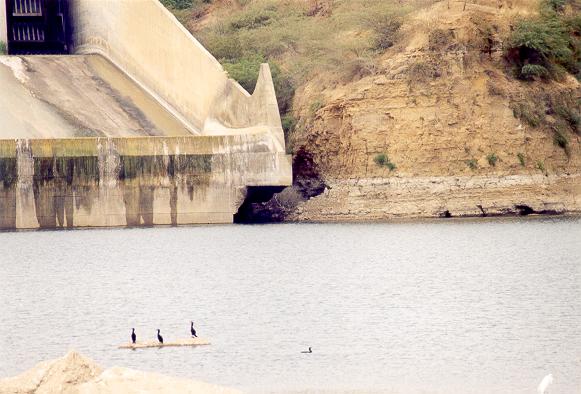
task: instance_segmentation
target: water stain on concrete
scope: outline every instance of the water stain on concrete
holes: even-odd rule
[[[161,106],[157,101],[111,63],[101,56],[87,56],[86,61],[88,66],[95,74],[95,79],[104,90],[107,93],[118,102],[119,106],[125,110],[129,116],[136,120],[143,128],[148,135],[166,135],[168,136],[191,135],[190,131],[168,111]]]
[[[72,55],[70,56],[0,56],[0,85],[5,93],[0,98],[0,117],[5,125],[0,132],[0,138],[41,138],[115,136],[188,136],[193,134],[160,103],[124,73],[106,59],[98,55]]]

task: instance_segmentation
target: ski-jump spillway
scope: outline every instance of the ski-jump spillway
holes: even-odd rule
[[[0,128],[0,229],[109,226],[169,225],[203,223],[229,223],[246,197],[248,187],[276,190],[292,183],[291,159],[287,154],[269,65],[262,65],[255,92],[251,95],[229,78],[219,63],[157,0],[69,0],[67,5],[72,27],[70,55],[32,56],[0,56]],[[6,34],[5,13],[0,13],[0,41]],[[6,10],[6,2],[18,0],[0,0],[0,10]]]

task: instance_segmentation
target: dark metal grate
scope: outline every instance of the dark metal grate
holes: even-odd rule
[[[13,0],[13,16],[43,16],[42,5],[42,0]]]
[[[15,42],[45,42],[45,32],[42,26],[37,25],[32,23],[17,23],[12,26],[12,37]]]
[[[68,12],[69,0],[5,0],[6,7],[8,39],[8,54],[65,54],[69,52],[69,44],[71,40],[70,18]]]

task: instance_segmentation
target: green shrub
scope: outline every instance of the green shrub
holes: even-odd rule
[[[312,103],[311,104],[309,108],[312,117],[313,116],[320,110],[320,109],[324,107],[324,103],[320,100],[317,100]]]
[[[569,34],[563,22],[556,15],[539,17],[535,19],[526,19],[518,22],[508,41],[508,58],[517,68],[517,76],[524,79],[529,79],[533,76],[556,76],[556,65],[569,63],[573,54],[569,44]]]
[[[498,159],[497,155],[494,153],[489,153],[491,154],[487,155],[487,160],[490,166],[496,166]]]
[[[557,105],[555,108],[555,113],[562,117],[570,126],[574,132],[579,133],[581,130],[581,116],[576,110],[572,109],[565,105]]]
[[[230,35],[218,30],[211,32],[199,37],[202,43],[212,54],[212,55],[222,63],[228,63],[235,62],[244,56],[243,46],[239,38],[235,35]]]
[[[476,170],[478,167],[478,163],[476,159],[471,159],[466,161],[467,166],[472,170]]]
[[[545,167],[544,162],[539,160],[538,162],[537,160],[536,167],[537,169],[546,174],[546,170]]]
[[[282,114],[286,114],[291,108],[295,93],[295,83],[291,76],[281,70],[277,63],[271,61],[269,62],[279,109]]]
[[[527,103],[511,103],[511,109],[512,107],[514,117],[523,121],[529,125],[533,127],[538,127],[541,123],[543,119],[543,115],[538,110],[533,108]]]
[[[374,162],[380,167],[384,167],[388,168],[390,172],[391,172],[397,169],[397,166],[392,162],[390,160],[387,154],[383,153],[379,153],[381,154],[376,155],[374,159]]]
[[[519,153],[518,152],[517,157],[521,166],[524,167],[526,166],[525,155],[523,153]]]
[[[448,29],[435,29],[430,32],[428,39],[428,46],[430,50],[435,51],[439,51],[444,50],[448,48],[455,43],[455,36],[454,32]]]
[[[386,165],[386,164],[389,160],[387,155],[383,153],[382,153],[375,156],[374,161],[379,167]]]
[[[375,35],[373,45],[374,48],[380,51],[384,51],[394,45],[397,38],[397,34],[402,25],[402,21],[398,18],[392,15],[386,14],[381,14],[369,19],[368,20],[369,25]]]
[[[240,15],[230,22],[230,26],[234,29],[238,30],[243,29],[255,29],[266,26],[273,22],[277,18],[276,10],[268,9],[251,8],[250,10],[241,13]]]
[[[536,64],[526,64],[521,68],[520,74],[524,79],[545,78],[549,77],[549,71],[543,66]]]
[[[252,94],[256,85],[261,64],[265,62],[265,58],[257,56],[243,57],[234,61],[223,62],[223,65],[230,77],[234,79],[246,90]],[[283,115],[287,112],[292,104],[292,100],[294,96],[294,85],[291,79],[281,71],[276,63],[270,61],[270,67],[277,98],[279,109]]]
[[[285,133],[285,135],[290,135],[290,134],[294,129],[296,127],[297,121],[293,114],[288,113],[281,118],[282,126]]]
[[[162,4],[167,7],[172,9],[181,10],[189,8],[193,6],[194,4],[194,0],[161,0]]]
[[[551,10],[557,12],[562,12],[564,8],[567,1],[568,0],[544,0],[541,6],[543,7],[547,7]]]
[[[569,154],[569,141],[567,137],[563,132],[563,131],[557,128],[554,132],[553,140],[555,144],[556,145],[563,149],[568,156]]]
[[[5,42],[1,41],[0,42],[0,55],[3,55],[7,53],[7,46]]]
[[[581,78],[581,16],[577,13],[572,16],[568,16],[563,13],[566,3],[578,8],[577,0],[545,0],[541,2],[540,17],[519,20],[508,40],[507,51],[507,59],[515,65],[517,77],[525,79],[532,79],[536,77],[551,77],[559,80],[565,70]]]
[[[224,62],[223,65],[229,76],[235,80],[246,90],[250,93],[253,92],[257,82],[260,66],[264,60],[263,58],[257,56],[253,57],[244,57],[231,62]]]

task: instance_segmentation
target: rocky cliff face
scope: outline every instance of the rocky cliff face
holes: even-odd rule
[[[297,93],[295,108],[306,125],[293,136],[294,149],[304,149],[312,156],[328,187],[324,193],[301,204],[286,218],[292,220],[379,220],[394,217],[419,217],[543,212],[581,212],[581,159],[580,136],[563,118],[561,108],[579,108],[580,83],[570,75],[557,82],[524,82],[511,77],[504,59],[504,41],[516,17],[536,9],[518,2],[481,1],[477,4],[441,1],[413,15],[402,28],[399,43],[386,53],[374,73],[353,83],[324,87],[315,78]],[[568,140],[566,146],[558,143],[558,134]],[[534,116],[542,116],[543,122],[535,122]]]
[[[191,18],[188,27],[208,40],[209,48],[229,62],[239,62],[236,71],[248,70],[248,53],[265,57],[290,75],[299,75],[290,118],[298,121],[287,137],[294,156],[295,185],[266,202],[251,204],[245,212],[246,220],[318,220],[380,220],[396,217],[416,217],[494,215],[539,212],[556,213],[581,212],[581,106],[581,84],[570,74],[551,80],[518,80],[510,67],[507,41],[523,17],[538,17],[543,0],[370,0],[366,2],[355,0],[214,0]],[[561,16],[579,13],[578,3],[566,1]],[[292,22],[281,15],[292,14]],[[294,34],[295,29],[305,30],[300,34]]]

